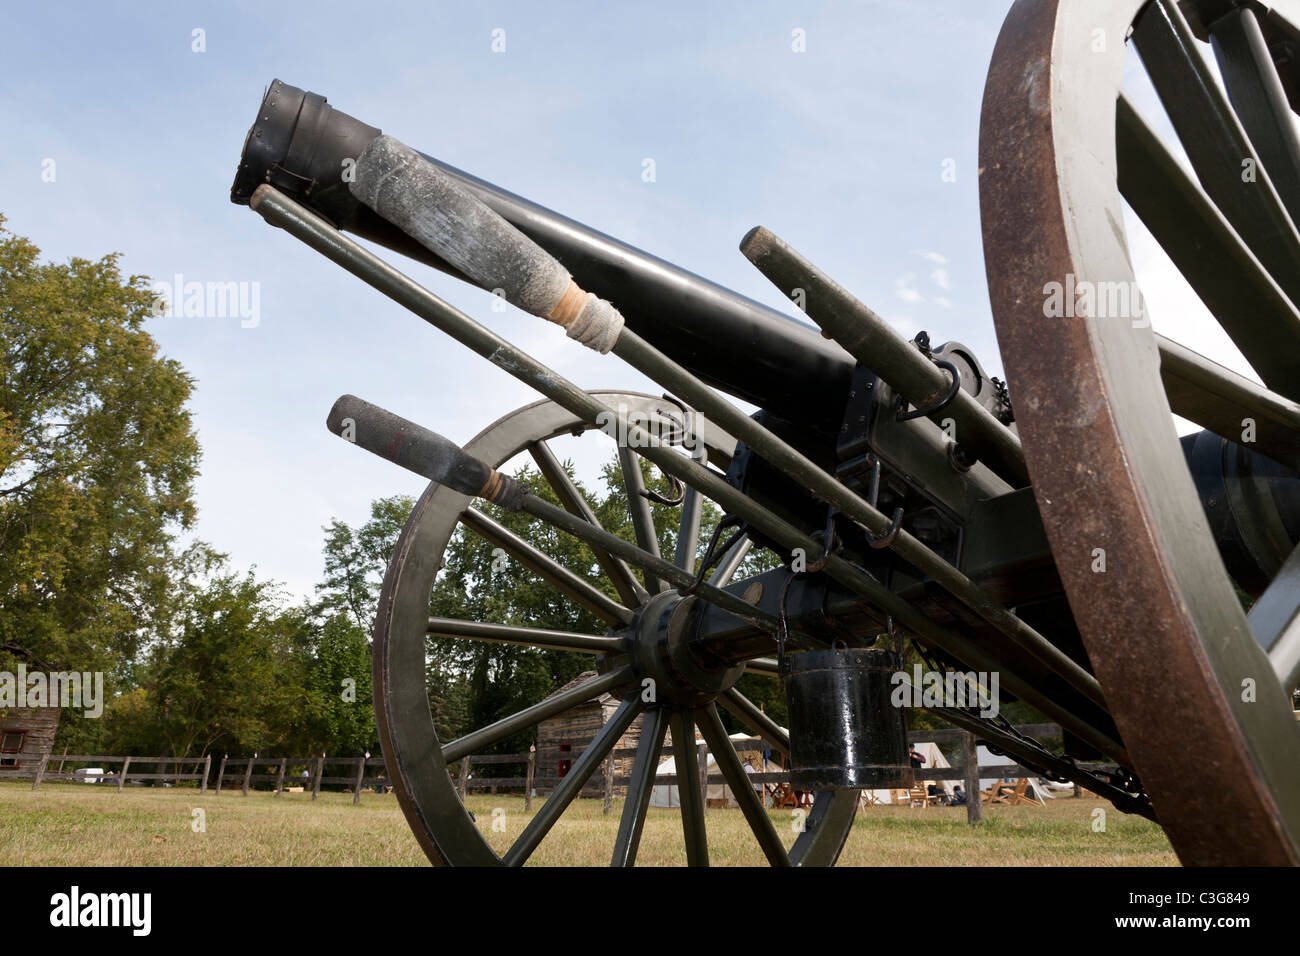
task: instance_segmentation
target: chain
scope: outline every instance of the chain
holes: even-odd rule
[[[1108,779],[1079,766],[1073,757],[1053,753],[1036,740],[1022,733],[1001,713],[986,718],[976,709],[967,706],[950,708],[972,719],[995,728],[1046,758],[1050,763],[1041,764],[1036,761],[1016,757],[1018,762],[1051,781],[1064,783],[1073,781],[1051,768],[1050,762],[1065,762],[1079,775],[1087,779],[1092,786],[1088,787],[1100,793],[1115,791],[1123,794],[1122,798],[1113,800],[1121,810],[1149,816],[1151,812],[1150,800],[1138,781],[1123,768],[1118,768]],[[912,638],[912,647],[932,671],[938,672],[940,668],[936,660]],[[986,739],[985,744],[990,753],[1000,756],[1010,756]],[[892,617],[889,622],[892,639],[893,635]]]

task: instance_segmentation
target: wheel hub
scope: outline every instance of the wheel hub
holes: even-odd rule
[[[642,688],[643,697],[650,701],[664,702],[683,707],[704,707],[734,685],[744,672],[744,665],[712,664],[691,648],[689,638],[701,606],[698,598],[682,595],[675,591],[666,591],[655,596],[641,609],[628,634],[633,641],[631,662]]]

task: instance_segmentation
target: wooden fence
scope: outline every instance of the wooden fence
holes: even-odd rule
[[[382,773],[377,776],[366,776],[366,767],[385,767],[383,757],[330,757],[322,755],[314,758],[222,758],[215,787],[215,795],[220,795],[228,771],[244,771],[238,777],[242,794],[247,795],[253,782],[275,782],[275,795],[279,796],[284,792],[286,779],[299,779],[304,792],[310,791],[313,801],[318,798],[322,784],[350,786],[354,805],[360,802],[361,791],[368,784],[376,788],[389,786],[388,778]],[[345,775],[325,775],[325,766],[338,766],[355,767],[356,771]],[[254,767],[274,767],[273,773],[254,773]],[[300,766],[304,771],[291,778],[287,777],[287,769],[292,768],[296,771]]]
[[[130,781],[196,781],[201,794],[207,794],[211,775],[212,755],[185,758],[99,755],[65,755],[40,758],[20,758],[14,766],[0,767],[0,779],[33,779],[32,790],[38,790],[44,781],[71,781],[115,784],[118,792]],[[384,767],[383,757],[322,757],[281,758],[221,758],[215,783],[214,794],[219,796],[223,788],[230,790],[228,778],[234,778],[243,795],[247,795],[251,784],[276,781],[275,793],[277,797],[285,790],[287,768],[304,767],[309,775],[301,780],[304,792],[310,791],[313,800],[317,799],[322,785],[346,785],[351,788],[354,804],[359,802],[361,789],[367,784],[373,787],[388,786],[384,774],[366,776],[366,767]],[[325,775],[325,768],[339,765],[358,768],[345,775]],[[173,769],[169,772],[137,770],[141,766],[170,765]],[[63,771],[66,764],[87,764],[85,768]],[[274,773],[254,773],[256,767],[274,767]],[[181,771],[180,767],[193,767],[192,771]]]
[[[285,791],[286,783],[298,780],[315,801],[323,784],[347,786],[353,794],[353,805],[359,803],[362,790],[369,786],[379,791],[391,784],[383,772],[369,776],[366,769],[385,766],[383,757],[320,757],[285,757],[221,758],[215,783],[214,795],[237,788],[245,797],[253,784],[274,782],[277,798]],[[65,755],[58,757],[48,756],[30,766],[0,767],[0,778],[33,778],[33,791],[49,780],[87,780],[86,768],[64,772],[67,763],[90,763],[103,770],[92,775],[98,782],[115,783],[119,793],[129,780],[198,781],[200,794],[208,792],[212,755],[197,758]],[[535,748],[526,753],[471,755],[461,759],[452,778],[462,799],[471,791],[524,790],[525,809],[530,812],[533,796],[557,787],[562,777],[538,773]],[[953,767],[915,769],[913,776],[919,782],[962,778],[969,821],[976,824],[982,818],[979,779],[1035,777],[1037,772],[1015,764],[977,765],[977,736],[961,729],[910,730],[908,742],[962,743],[963,760]],[[615,748],[605,759],[602,772],[594,773],[581,792],[587,796],[604,796],[604,813],[610,814],[616,788],[628,785],[630,777],[614,773],[614,760],[635,755],[635,748]],[[720,773],[707,773],[708,749],[702,741],[687,751],[698,763],[702,799],[710,786],[728,783]],[[1028,724],[1016,728],[1024,736],[1041,739],[1061,736],[1061,728],[1055,724]],[[787,770],[745,774],[753,785],[788,784],[792,776]],[[514,765],[525,768],[524,776],[473,776],[473,767]],[[768,751],[771,745],[758,737],[731,741],[737,752]],[[655,785],[676,785],[677,774],[656,774]],[[139,765],[172,765],[172,772],[132,770]],[[325,767],[348,767],[347,774],[326,775]],[[677,756],[674,747],[664,747],[662,757]],[[191,766],[195,770],[183,773],[175,768]],[[48,766],[57,759],[58,767],[52,770]]]
[[[962,761],[951,767],[915,769],[912,775],[917,782],[962,779],[969,823],[978,823],[983,818],[980,796],[980,778],[1016,778],[1041,776],[1038,772],[1016,764],[977,765],[977,744],[984,740],[962,729],[909,730],[907,742],[962,743]],[[557,786],[561,777],[537,773],[535,749],[526,753],[510,754],[472,755],[461,759],[455,781],[462,800],[468,791],[485,790],[496,793],[498,789],[524,789],[526,811],[530,811],[533,795]],[[583,795],[604,795],[604,813],[610,814],[615,788],[630,783],[630,777],[613,773],[614,759],[636,755],[635,748],[615,748],[604,762],[603,781],[598,770],[583,788]],[[702,800],[706,795],[708,786],[728,783],[720,773],[707,774],[708,750],[702,741],[692,749],[698,762]],[[473,766],[514,765],[527,768],[524,777],[474,777],[471,772]],[[1053,723],[1019,725],[1016,729],[1025,736],[1040,739],[1061,737],[1061,727]],[[754,786],[790,783],[790,771],[776,770],[769,772],[746,773],[747,778]],[[772,745],[758,737],[731,741],[737,752],[768,751]],[[676,785],[677,774],[656,774],[655,785]],[[661,757],[676,756],[674,748],[665,746]],[[1105,765],[1079,764],[1085,769],[1099,768]]]
[[[58,780],[104,783],[115,783],[119,793],[128,780],[198,781],[200,785],[200,793],[206,793],[211,765],[211,755],[190,758],[93,755],[70,755],[66,753],[58,757],[47,755],[36,761],[22,761],[14,766],[0,768],[0,779],[33,779],[32,790],[38,790],[42,782]],[[141,765],[153,766],[170,765],[174,769],[170,772],[131,770]],[[93,768],[64,771],[64,766],[70,763],[94,764]],[[178,767],[194,767],[194,771],[182,772]],[[57,760],[57,767],[51,770],[49,764]],[[88,774],[86,769],[94,769],[96,773]],[[35,766],[23,766],[24,762]]]

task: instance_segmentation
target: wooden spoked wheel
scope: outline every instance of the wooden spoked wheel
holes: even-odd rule
[[[1097,677],[1147,793],[1181,860],[1197,864],[1294,864],[1300,861],[1300,731],[1289,704],[1296,673],[1300,554],[1277,560],[1273,579],[1247,616],[1218,550],[1176,433],[1174,412],[1236,442],[1248,417],[1260,432],[1252,449],[1294,470],[1300,441],[1300,157],[1292,115],[1297,80],[1273,61],[1300,34],[1260,3],[1117,0],[1019,0],[1004,23],[988,75],[981,125],[981,213],[991,303],[1033,487],[1057,564]],[[1049,290],[1136,290],[1120,197],[1127,201],[1261,378],[1261,386],[1154,334],[1138,305],[1120,313],[1068,298],[1066,314],[1044,309]],[[1122,94],[1125,60],[1139,55],[1194,170],[1188,173]],[[1289,551],[1300,532],[1275,513]],[[1211,47],[1196,37],[1211,39],[1224,83],[1207,66]],[[1244,474],[1240,488],[1255,493],[1260,485]]]
[[[373,650],[377,724],[395,793],[419,842],[433,863],[449,865],[521,865],[529,859],[638,714],[643,722],[611,858],[614,865],[631,865],[635,860],[667,729],[675,741],[693,741],[698,726],[766,858],[773,864],[832,865],[838,857],[857,811],[857,790],[818,793],[799,835],[778,833],[727,740],[714,700],[724,705],[779,751],[789,752],[789,740],[732,686],[744,667],[701,680],[713,688],[659,686],[654,704],[643,701],[643,685],[633,678],[629,660],[656,639],[661,606],[676,596],[652,580],[642,582],[611,554],[595,554],[620,596],[615,600],[578,571],[564,567],[469,505],[469,498],[434,483],[420,497],[397,544],[380,599]],[[439,741],[430,711],[425,662],[427,635],[498,641],[596,655],[599,675],[577,695],[552,697],[506,719],[450,742]],[[615,695],[623,702],[538,810],[515,832],[509,850],[499,855],[482,833],[492,822],[470,817],[447,770],[451,764],[602,691]],[[466,621],[430,620],[430,595],[447,546],[460,522],[609,624],[607,633],[584,635]],[[465,446],[465,451],[496,468],[527,451],[570,512],[594,521],[588,505],[558,465],[546,441],[568,433],[613,446],[612,440],[551,401],[542,401],[502,417]],[[687,863],[708,865],[708,837],[697,763],[680,761],[679,793]],[[649,505],[636,493],[643,481],[635,449],[620,447],[619,454],[639,546],[658,550]],[[681,413],[672,403],[634,392],[596,392],[601,401],[649,421]],[[685,489],[676,553],[695,557],[702,500],[694,489]],[[725,469],[736,440],[704,422],[700,436],[711,463]],[[713,571],[715,583],[729,579],[744,558],[749,543],[742,537]]]

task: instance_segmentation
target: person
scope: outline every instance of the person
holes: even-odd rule
[[[950,801],[950,805],[958,806],[966,804],[966,797],[961,785],[954,785],[953,792]]]
[[[922,769],[925,762],[925,757],[915,750],[915,744],[909,743],[908,748],[908,756],[912,764],[915,769]]]

